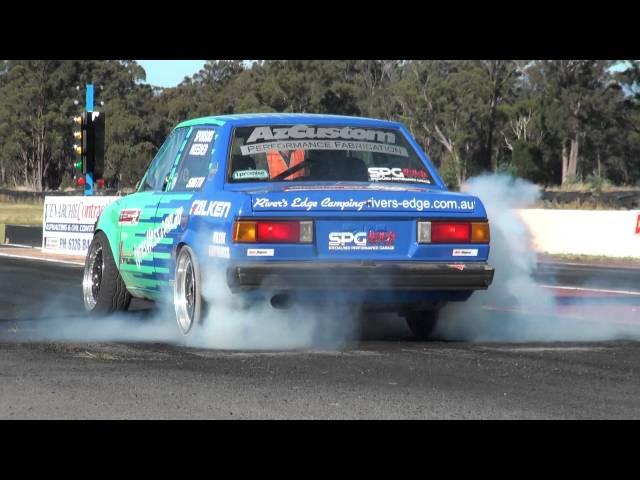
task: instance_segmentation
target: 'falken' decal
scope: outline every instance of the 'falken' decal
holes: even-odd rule
[[[189,214],[195,216],[209,216],[217,218],[227,218],[232,204],[229,202],[213,200],[214,201],[204,200],[194,200],[192,203]]]

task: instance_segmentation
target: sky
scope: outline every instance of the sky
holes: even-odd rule
[[[179,84],[183,80],[185,76],[191,76],[197,72],[203,67],[205,60],[136,60],[145,69],[147,76],[146,83],[156,86],[165,87],[173,87]],[[611,67],[611,71],[623,71],[630,66],[629,62],[623,61]],[[246,60],[245,63],[251,65],[252,60]]]
[[[145,82],[155,86],[166,87],[173,87],[179,84],[183,80],[185,76],[191,76],[200,70],[204,64],[206,60],[136,60],[144,68],[147,75]]]

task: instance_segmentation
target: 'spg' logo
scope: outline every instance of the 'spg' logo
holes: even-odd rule
[[[353,245],[358,246],[367,246],[367,232],[359,232],[355,233],[349,232],[331,232],[329,235],[329,247],[341,247]]]
[[[403,169],[399,168],[375,167],[371,167],[367,169],[372,180],[378,179],[391,178],[395,178],[404,179]]]

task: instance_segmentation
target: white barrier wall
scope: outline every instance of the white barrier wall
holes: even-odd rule
[[[630,211],[606,211],[535,209],[522,209],[517,212],[529,228],[533,236],[533,248],[537,251],[543,253],[598,255],[617,257],[640,257],[640,210]],[[46,252],[85,255],[93,235],[95,222],[105,207],[120,197],[88,196],[46,196],[44,205],[42,250]]]
[[[640,210],[628,211],[607,211],[536,209],[521,209],[518,213],[530,229],[533,235],[534,246],[535,251],[556,254],[604,255],[614,257],[640,257]]]
[[[76,255],[85,255],[93,236],[95,222],[100,214],[108,204],[119,198],[114,196],[45,196],[43,219],[43,233],[42,250],[46,252]]]

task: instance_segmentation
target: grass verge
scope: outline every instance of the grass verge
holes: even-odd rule
[[[636,257],[614,257],[598,255],[566,254],[557,254],[541,253],[537,255],[540,261],[560,262],[578,263],[593,264],[597,265],[626,266],[640,267],[640,258]]]
[[[4,202],[0,202],[0,223],[19,225],[41,225],[43,217],[43,203],[26,203]]]

